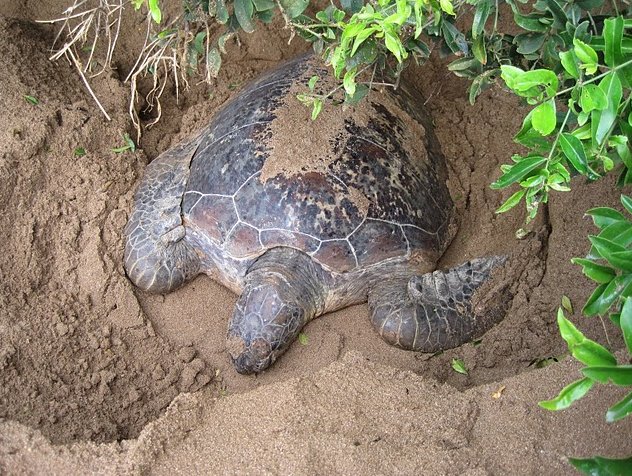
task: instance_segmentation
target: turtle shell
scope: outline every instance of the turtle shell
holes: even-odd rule
[[[190,173],[182,207],[184,224],[204,234],[223,256],[238,260],[253,260],[272,247],[287,246],[304,251],[329,271],[341,273],[395,259],[410,259],[421,254],[434,260],[441,254],[451,238],[450,223],[453,207],[445,182],[445,165],[429,123],[420,107],[422,99],[402,88],[395,92],[371,92],[362,120],[350,113],[344,120],[343,130],[329,138],[329,159],[325,168],[304,171],[289,176],[283,172],[262,181],[262,169],[272,153],[268,143],[273,132],[277,143],[284,140],[284,131],[272,128],[294,84],[306,84],[313,72],[313,60],[306,56],[286,64],[250,85],[224,107],[199,137],[199,146],[191,161]],[[411,137],[416,129],[410,127],[411,120],[425,131],[424,138]]]

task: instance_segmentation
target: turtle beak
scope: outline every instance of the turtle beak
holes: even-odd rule
[[[227,342],[227,349],[230,354],[236,369],[239,373],[246,374],[258,373],[272,364],[278,356],[282,354],[296,337],[306,321],[304,309],[290,300],[280,292],[275,283],[268,282],[246,289],[238,301],[229,328]]]

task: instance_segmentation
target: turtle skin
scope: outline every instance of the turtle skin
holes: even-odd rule
[[[405,84],[397,90],[372,91],[360,117],[353,112],[345,117],[344,126],[329,137],[328,165],[291,175],[281,173],[262,181],[262,170],[271,153],[269,143],[273,126],[296,84],[305,84],[312,74],[327,75],[311,56],[304,56],[284,64],[249,85],[223,107],[201,132],[161,155],[148,166],[137,191],[125,235],[125,268],[130,279],[144,291],[163,293],[172,290],[198,274],[204,272],[240,295],[229,326],[227,347],[238,371],[245,373],[259,372],[269,366],[292,342],[306,323],[315,317],[352,304],[369,301],[374,327],[387,342],[405,349],[432,351],[455,346],[480,335],[503,316],[507,295],[490,300],[492,312],[472,309],[472,295],[504,259],[495,257],[472,261],[451,270],[435,271],[436,264],[453,237],[456,228],[454,206],[446,185],[446,166],[421,97]],[[312,133],[307,123],[304,134]]]

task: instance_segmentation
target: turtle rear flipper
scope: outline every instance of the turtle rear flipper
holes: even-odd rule
[[[129,277],[137,286],[146,291],[160,293],[167,292],[179,286],[192,277],[198,274],[200,270],[199,258],[186,239],[186,232],[182,222],[181,205],[188,178],[191,159],[197,148],[197,142],[193,141],[189,144],[170,149],[155,160],[147,167],[144,178],[135,196],[135,205],[124,232],[125,240],[124,266]]]
[[[490,257],[469,261],[452,269],[413,276],[407,282],[403,280],[380,283],[369,294],[369,304],[372,315],[371,320],[378,333],[389,343],[403,349],[427,352],[434,352],[459,346],[480,336],[504,317],[510,303],[511,297],[508,284],[499,288],[491,287],[488,295],[482,295],[473,306],[473,298],[476,290],[489,280],[492,270],[506,261],[505,257]]]

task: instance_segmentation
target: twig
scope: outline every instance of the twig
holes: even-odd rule
[[[103,107],[92,89],[89,84],[75,55],[71,49],[67,50],[67,54],[70,58],[77,69],[88,91],[108,121],[112,121],[110,117]]]

